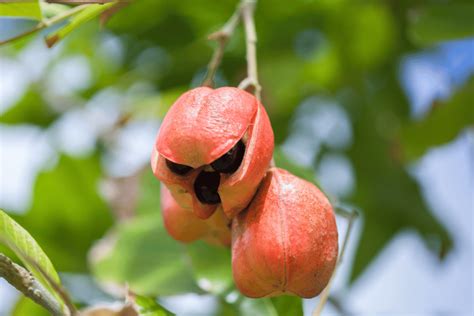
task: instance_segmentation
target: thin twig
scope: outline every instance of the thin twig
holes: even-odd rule
[[[8,39],[0,41],[0,45],[2,45],[16,40],[29,35],[36,32],[51,26],[85,9],[89,5],[81,5],[61,13],[49,19],[40,22],[33,28]]]
[[[329,296],[331,286],[336,274],[337,269],[342,262],[352,230],[353,224],[358,216],[358,213],[353,209],[349,212],[343,209],[342,216],[348,219],[348,226],[344,238],[343,242],[336,264],[336,266],[326,288],[323,291],[320,297],[319,303],[313,312],[312,316],[317,316],[321,315],[322,311]],[[341,215],[341,209],[336,208],[336,212]]]
[[[7,257],[0,252],[0,277],[2,277],[18,290],[38,304],[42,306],[55,316],[61,316],[65,315],[61,305],[51,293],[39,282],[34,277],[31,273],[22,267],[14,263]]]
[[[207,68],[207,72],[202,84],[204,86],[208,86],[212,87],[214,83],[214,78],[217,70],[222,60],[224,54],[225,48],[229,40],[232,36],[236,27],[239,23],[240,19],[240,6],[239,4],[236,10],[228,21],[221,29],[216,32],[209,35],[208,39],[217,41],[217,46],[214,51],[213,55],[209,63]]]
[[[245,30],[246,40],[246,48],[247,70],[247,77],[239,84],[239,88],[244,89],[248,88],[250,86],[254,86],[254,93],[256,97],[260,102],[261,98],[261,87],[258,80],[256,47],[257,39],[254,20],[254,15],[256,0],[243,0],[241,8],[241,13]]]

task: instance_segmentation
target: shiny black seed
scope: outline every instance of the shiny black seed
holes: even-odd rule
[[[220,197],[217,191],[220,183],[220,174],[217,172],[210,172],[202,171],[196,179],[194,183],[194,187],[195,193],[199,201],[204,204],[217,204],[221,202]]]
[[[245,151],[245,147],[244,143],[240,140],[234,147],[225,154],[212,163],[211,164],[212,168],[216,171],[222,173],[234,173],[240,166],[242,162],[244,155]]]
[[[175,163],[166,159],[166,163],[169,169],[173,172],[179,175],[184,175],[191,171],[193,168],[189,166]]]

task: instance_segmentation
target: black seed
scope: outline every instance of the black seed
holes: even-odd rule
[[[220,197],[217,191],[220,183],[220,174],[216,172],[210,172],[202,171],[196,179],[194,183],[194,187],[195,193],[199,201],[204,204],[217,204],[221,202]]]
[[[175,163],[166,159],[166,163],[168,168],[173,172],[179,175],[184,175],[191,171],[193,168],[189,166]]]
[[[211,165],[215,171],[222,173],[234,173],[240,166],[242,162],[244,156],[245,150],[245,146],[241,140],[234,146],[234,147],[225,154],[213,162]]]

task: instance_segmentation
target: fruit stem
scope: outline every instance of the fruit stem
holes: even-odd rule
[[[260,102],[261,98],[261,87],[258,80],[257,61],[256,45],[257,41],[257,36],[255,28],[254,15],[256,0],[242,0],[241,13],[243,21],[245,31],[246,39],[246,48],[247,70],[247,77],[240,83],[238,87],[242,89],[246,89],[250,86],[254,86],[254,93],[256,97]]]

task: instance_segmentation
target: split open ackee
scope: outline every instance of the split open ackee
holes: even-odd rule
[[[333,209],[324,194],[313,184],[298,178],[287,171],[271,166],[274,144],[273,131],[267,114],[262,104],[252,95],[238,88],[226,87],[215,89],[200,87],[184,93],[172,106],[163,120],[152,154],[151,163],[154,174],[162,183],[162,213],[165,227],[171,236],[182,243],[202,239],[209,243],[232,247],[232,260],[233,276],[237,287],[245,296],[260,297],[288,294],[307,298],[318,295],[327,284],[335,268],[338,251],[338,238]]]

